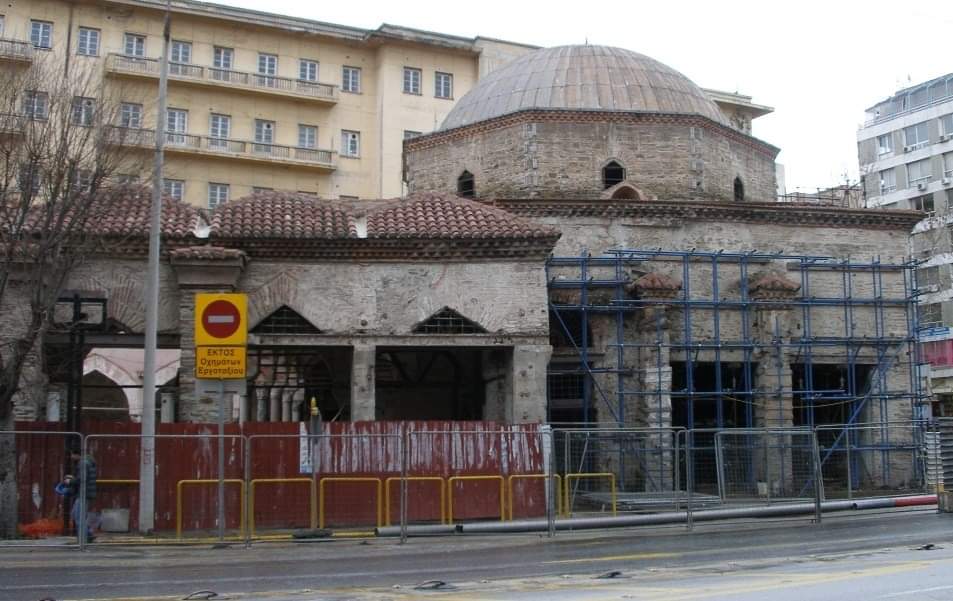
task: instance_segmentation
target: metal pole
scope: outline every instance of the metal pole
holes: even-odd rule
[[[225,499],[224,488],[224,468],[225,464],[224,455],[224,434],[225,412],[225,392],[224,379],[219,379],[218,402],[218,508],[218,520],[219,542],[224,541],[224,534],[225,528],[224,519],[225,515],[224,506]]]
[[[408,505],[408,459],[409,445],[406,444],[410,434],[406,429],[402,428],[398,439],[398,443],[400,448],[401,466],[400,495],[400,521],[401,529],[400,544],[407,543]],[[385,517],[389,524],[390,517],[389,515]],[[441,507],[441,514],[443,511],[443,507]]]
[[[155,380],[158,319],[160,237],[162,202],[163,149],[165,136],[166,100],[171,19],[170,12],[170,0],[166,0],[166,10],[164,26],[162,53],[160,59],[160,78],[155,133],[155,151],[147,276],[145,284],[146,319],[143,376],[143,406],[141,422],[141,438],[139,501],[139,532],[145,534],[154,530],[155,484],[155,402],[156,384]]]

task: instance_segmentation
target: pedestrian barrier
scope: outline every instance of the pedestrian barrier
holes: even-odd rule
[[[609,479],[612,513],[613,517],[617,515],[617,499],[616,478],[615,474],[608,472],[599,472],[597,473],[567,473],[564,477],[564,503],[565,517],[569,517],[572,513],[570,486],[572,480],[595,479]]]
[[[514,518],[514,480],[524,479],[544,479],[544,486],[548,483],[549,474],[512,474],[507,479],[507,506],[509,519],[511,522]],[[560,475],[556,474],[551,477],[555,480],[555,484],[553,493],[556,505],[556,515],[562,515],[563,509],[562,489],[561,482],[562,479]]]
[[[408,476],[406,477],[390,477],[385,480],[385,484],[384,503],[385,507],[384,512],[384,522],[386,526],[391,526],[391,501],[390,486],[392,482],[403,480],[409,482],[415,481],[420,482],[437,482],[438,484],[440,499],[440,524],[447,524],[445,511],[446,505],[446,496],[445,479],[437,476]]]
[[[221,481],[217,479],[188,479],[178,481],[176,487],[176,539],[182,539],[182,519],[183,515],[182,502],[182,492],[185,485],[198,485],[217,484]],[[225,479],[224,484],[239,484],[241,491],[241,502],[239,525],[240,533],[244,537],[245,529],[245,507],[244,503],[245,493],[245,481],[240,479]]]
[[[329,482],[342,483],[376,483],[376,526],[381,528],[383,521],[383,485],[380,478],[372,477],[338,477],[325,477],[320,479],[319,488],[319,528],[324,529],[326,524],[325,515],[325,484]]]
[[[249,536],[254,538],[255,534],[255,494],[256,486],[260,484],[270,484],[274,485],[281,484],[304,483],[309,484],[310,529],[316,529],[318,522],[317,491],[316,490],[315,480],[312,478],[300,477],[302,478],[264,478],[254,479],[249,482],[248,516]]]
[[[506,518],[505,505],[505,486],[503,476],[497,475],[471,475],[469,476],[456,476],[450,477],[447,481],[447,487],[448,491],[447,500],[447,515],[449,524],[453,524],[453,501],[454,483],[459,482],[484,481],[499,481],[499,498],[500,520],[504,522]]]

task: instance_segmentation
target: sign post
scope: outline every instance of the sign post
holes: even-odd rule
[[[224,491],[225,469],[224,427],[226,406],[225,397],[225,379],[244,379],[246,374],[247,319],[247,296],[243,294],[220,294],[198,293],[195,299],[195,337],[196,379],[218,379],[218,522],[219,540],[224,541],[225,519],[225,496]]]

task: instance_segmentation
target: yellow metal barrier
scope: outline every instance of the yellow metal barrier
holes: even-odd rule
[[[188,479],[178,481],[176,489],[176,534],[177,538],[181,539],[182,531],[182,492],[184,485],[211,484],[218,484],[219,479]],[[244,481],[240,479],[225,479],[224,484],[236,484],[240,485],[241,492],[240,497],[240,518],[239,522],[241,535],[244,536],[245,528],[244,511],[245,485]]]
[[[604,472],[602,473],[570,473],[565,475],[564,480],[564,501],[563,508],[565,512],[564,515],[568,517],[572,511],[572,507],[570,503],[570,487],[571,480],[605,478],[610,480],[612,512],[613,516],[617,516],[617,508],[616,487],[615,474]]]
[[[547,474],[515,474],[509,476],[507,482],[508,512],[510,522],[513,520],[514,497],[513,490],[513,483],[514,479],[543,479],[547,478]],[[561,481],[561,477],[557,474],[553,476],[555,480],[556,515],[562,515],[563,503]]]
[[[440,523],[443,524],[447,523],[445,517],[445,504],[446,506],[445,495],[444,478],[437,476],[409,476],[404,478],[400,477],[390,477],[385,480],[384,507],[384,522],[385,526],[390,526],[391,522],[390,517],[391,513],[390,498],[390,486],[393,481],[399,481],[403,479],[408,481],[433,481],[439,483],[440,501]]]
[[[499,475],[471,475],[469,476],[456,476],[450,477],[447,481],[447,487],[448,491],[447,500],[447,516],[449,525],[453,523],[453,486],[456,481],[476,481],[499,480],[500,516],[501,521],[505,521],[506,517],[505,508],[505,485],[503,476]]]
[[[254,479],[250,481],[249,500],[249,532],[251,537],[255,537],[255,519],[254,515],[255,499],[255,488],[257,484],[275,484],[298,483],[306,483],[310,484],[309,489],[310,521],[310,528],[314,530],[317,526],[318,511],[317,506],[317,489],[314,478],[299,477],[297,478],[272,478]]]
[[[326,482],[371,482],[376,483],[377,517],[377,527],[381,527],[383,519],[383,485],[380,478],[370,477],[326,477],[320,479],[319,490],[319,528],[325,528],[325,496],[324,491]]]

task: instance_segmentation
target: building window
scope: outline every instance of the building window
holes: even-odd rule
[[[33,119],[44,120],[48,118],[49,110],[49,98],[48,93],[39,91],[32,91],[28,90],[24,94],[22,106],[22,111],[25,116]]]
[[[407,94],[420,95],[421,93],[421,79],[422,73],[420,69],[408,67],[404,67],[403,72],[403,93]]]
[[[923,122],[904,128],[905,150],[914,150],[926,146],[929,141],[927,122]]]
[[[466,198],[474,198],[475,194],[475,183],[473,174],[466,170],[465,169],[457,179],[457,195]]]
[[[211,114],[210,117],[209,139],[208,144],[210,148],[227,148],[228,144],[227,140],[230,136],[230,116],[222,114]]]
[[[72,104],[72,120],[73,124],[88,127],[93,125],[95,105],[94,98],[74,97]]]
[[[39,49],[50,49],[52,45],[52,35],[53,23],[44,21],[31,20],[30,39],[33,46]]]
[[[314,82],[318,82],[318,72],[319,64],[317,61],[304,59],[299,59],[299,79],[303,81]]]
[[[170,179],[163,179],[163,190],[166,195],[177,201],[182,201],[184,197],[184,187],[185,183],[184,180]]]
[[[23,164],[19,169],[17,175],[17,181],[20,191],[34,197],[40,194],[42,182],[42,174],[39,168],[36,164]]]
[[[888,133],[877,137],[878,151],[878,155],[882,156],[893,152],[893,141],[892,134]]]
[[[276,125],[274,121],[255,119],[255,143],[263,145],[270,145],[274,143],[275,131],[275,127]],[[265,148],[257,149],[256,147],[256,151],[269,151],[271,148]]]
[[[351,195],[339,195],[338,199],[348,201],[354,201],[359,200],[359,196]]]
[[[78,33],[78,37],[77,54],[85,56],[98,56],[99,52],[100,38],[100,30],[90,28],[80,27]]]
[[[880,190],[881,194],[890,193],[896,191],[896,171],[894,167],[880,172]]]
[[[355,131],[342,130],[341,149],[341,155],[347,157],[360,157],[360,133]]]
[[[918,306],[918,311],[919,329],[942,326],[942,309],[940,303],[931,303]]]
[[[743,182],[739,176],[734,179],[733,190],[733,197],[735,201],[740,202],[744,201],[745,197],[745,194]]]
[[[921,268],[916,270],[916,281],[918,288],[922,288],[932,286],[939,286],[939,266],[933,266],[931,267]]]
[[[174,75],[181,74],[188,74],[188,68],[182,66],[191,63],[192,44],[190,42],[176,41],[171,41],[169,61],[170,59],[169,72]]]
[[[942,135],[953,136],[953,113],[940,117],[940,128]],[[951,90],[951,94],[953,94],[953,90]]]
[[[344,66],[342,73],[342,91],[353,93],[361,93],[361,69],[356,67]]]
[[[626,176],[624,167],[619,163],[613,160],[608,162],[602,169],[603,189],[607,189],[625,180]]]
[[[131,57],[145,57],[145,36],[136,34],[126,33],[124,36],[124,55]]]
[[[258,73],[264,75],[277,75],[277,70],[278,58],[276,55],[263,53],[259,53],[258,58]]]
[[[932,214],[934,211],[934,203],[932,194],[927,194],[910,199],[910,208],[913,210],[921,211]]]
[[[298,147],[312,149],[317,148],[317,136],[318,130],[317,126],[309,125],[299,124],[298,129]]]
[[[229,201],[230,185],[222,183],[209,183],[208,188],[208,208],[213,209]]]
[[[215,46],[213,50],[213,68],[229,70],[233,68],[233,62],[234,52],[232,48],[222,47]]]
[[[953,178],[953,152],[943,154],[943,160],[944,178]]]
[[[5,31],[5,19],[4,15],[0,15],[0,37],[2,37]]]
[[[453,75],[449,73],[437,72],[435,74],[435,97],[447,99],[452,99],[453,95]]]
[[[422,132],[410,130],[404,130],[403,133],[403,139],[405,140],[417,137],[423,134],[422,133]]]
[[[270,187],[263,187],[255,186],[251,189],[253,194],[258,194],[268,192],[272,192],[274,189]]]
[[[142,127],[142,119],[143,105],[135,103],[124,103],[121,104],[120,117],[120,126],[125,128],[138,129]]]
[[[908,184],[912,187],[918,184],[924,184],[930,181],[932,177],[931,159],[925,159],[906,164]]]
[[[166,131],[166,141],[170,144],[184,145],[187,141],[186,134],[188,130],[188,111],[181,109],[167,108]]]

